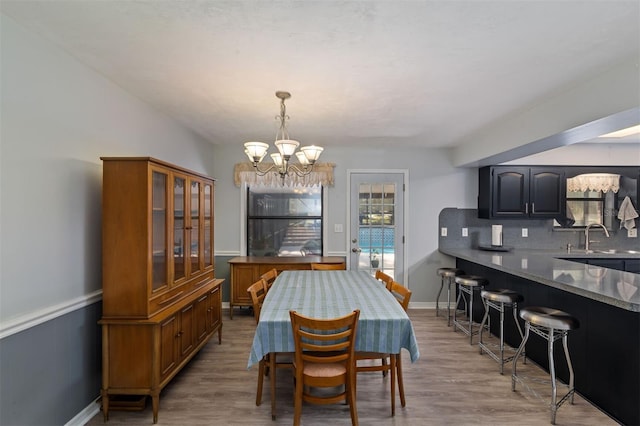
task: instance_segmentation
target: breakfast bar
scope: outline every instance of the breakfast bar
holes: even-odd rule
[[[575,387],[577,392],[622,424],[640,424],[640,292],[640,274],[597,266],[601,259],[626,261],[633,271],[640,260],[640,255],[627,253],[588,253],[584,251],[575,251],[569,254],[565,251],[518,249],[506,252],[491,252],[470,248],[439,248],[440,252],[456,258],[456,266],[468,274],[479,275],[487,279],[489,289],[505,288],[516,291],[524,296],[524,302],[519,306],[547,306],[568,312],[578,318],[581,326],[570,336],[570,351],[575,373]],[[530,339],[527,345],[527,357],[544,368],[548,368],[545,342]],[[515,326],[505,329],[505,341],[516,348],[520,340]],[[556,365],[559,378],[565,382],[569,379],[567,365]],[[478,309],[474,311],[474,318],[481,318],[483,311],[482,303],[477,303]]]

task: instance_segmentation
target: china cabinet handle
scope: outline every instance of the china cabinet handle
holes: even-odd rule
[[[176,294],[175,295],[164,300],[159,302],[158,304],[161,305],[165,304],[178,298],[183,294],[183,291],[181,291]]]

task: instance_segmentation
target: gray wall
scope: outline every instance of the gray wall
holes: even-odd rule
[[[152,156],[209,174],[213,147],[177,123],[133,97],[52,45],[25,31],[9,18],[2,15],[0,24],[1,60],[1,113],[0,204],[1,208],[0,271],[0,425],[34,425],[65,424],[98,398],[101,382],[100,329],[97,324],[101,309],[101,156]]]

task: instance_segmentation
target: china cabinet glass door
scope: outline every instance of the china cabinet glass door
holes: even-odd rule
[[[186,181],[185,177],[174,176],[173,195],[174,222],[173,229],[173,248],[174,270],[174,275],[173,280],[177,281],[185,277],[186,271],[185,253],[186,235],[185,215],[186,207],[185,187]]]
[[[203,225],[204,229],[204,239],[203,243],[204,259],[204,267],[206,268],[213,265],[213,252],[212,254],[213,247],[213,208],[212,210],[213,202],[212,193],[213,195],[213,189],[211,184],[204,184],[204,203],[203,207],[204,219]]]
[[[190,223],[189,227],[190,231],[190,273],[193,274],[200,271],[200,234],[199,236],[200,228],[200,182],[196,181],[191,181],[190,192]]]
[[[152,273],[152,290],[157,290],[167,284],[167,178],[167,174],[156,171],[152,171],[152,176]]]

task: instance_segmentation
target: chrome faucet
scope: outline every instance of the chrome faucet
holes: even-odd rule
[[[607,238],[610,237],[610,236],[606,227],[602,224],[596,223],[592,223],[594,224],[589,224],[585,229],[585,250],[586,252],[590,252],[590,243],[593,242],[599,242],[597,241],[590,241],[589,236],[590,229],[593,227],[601,227],[604,231],[605,234]]]

